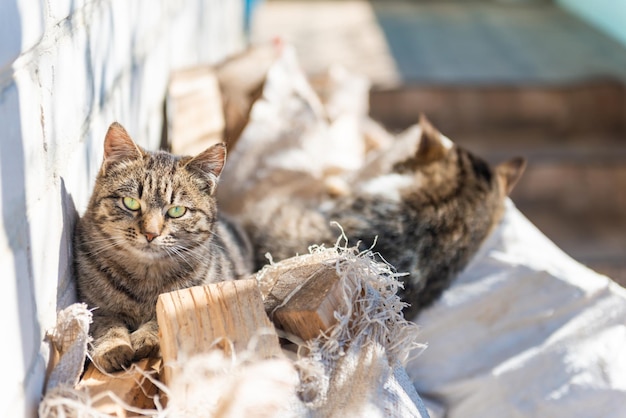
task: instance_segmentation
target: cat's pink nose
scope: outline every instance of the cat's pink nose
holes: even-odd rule
[[[159,234],[158,233],[146,232],[145,231],[144,235],[146,238],[148,242],[152,242]]]

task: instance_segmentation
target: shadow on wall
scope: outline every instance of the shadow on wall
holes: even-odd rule
[[[76,223],[79,217],[72,194],[68,193],[64,180],[61,176],[60,183],[60,199],[62,207],[62,222],[63,222],[59,247],[59,259],[58,274],[56,311],[63,309],[76,301],[76,287],[73,272],[73,256],[72,252],[73,244],[73,234]]]
[[[0,143],[0,175],[2,206],[2,225],[11,254],[4,254],[5,261],[12,262],[12,266],[3,266],[3,273],[13,273],[14,287],[17,300],[2,300],[3,309],[16,309],[17,312],[4,312],[9,319],[17,318],[20,348],[9,348],[16,355],[21,348],[21,367],[26,375],[39,353],[41,333],[35,296],[30,249],[31,232],[27,214],[25,170],[25,160],[21,127],[20,102],[17,87],[13,79],[13,72],[11,64],[20,54],[22,40],[21,36],[22,30],[19,10],[15,1],[8,1],[0,5],[0,69],[0,123],[2,127],[2,137]],[[27,379],[14,380],[24,386],[19,392],[29,394],[25,386],[30,383]],[[6,297],[14,297],[10,290],[4,293]],[[15,388],[9,388],[11,394],[18,392]],[[9,334],[9,339],[18,336]],[[18,365],[10,367],[15,371]]]

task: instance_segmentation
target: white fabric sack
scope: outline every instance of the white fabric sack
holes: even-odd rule
[[[606,277],[596,273],[568,257],[526,219],[509,200],[504,218],[465,270],[439,300],[415,320],[421,326],[420,341],[427,343],[429,347],[406,368],[418,392],[430,409],[431,416],[465,417],[626,417],[626,290]]]
[[[226,164],[220,178],[220,185],[217,190],[220,209],[234,216],[245,213],[245,209],[269,195],[285,195],[294,198],[319,199],[327,190],[326,180],[332,181],[334,176],[355,170],[362,165],[365,157],[366,143],[360,130],[365,105],[358,105],[346,99],[346,96],[362,98],[368,93],[368,83],[358,78],[354,79],[336,70],[325,105],[316,94],[298,63],[295,51],[289,45],[285,45],[280,55],[268,71],[261,97],[251,107],[250,119],[236,145],[229,153]]]

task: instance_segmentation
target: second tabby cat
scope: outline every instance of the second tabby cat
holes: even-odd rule
[[[453,143],[434,128],[426,119],[420,120],[420,136],[408,135],[358,173],[350,194],[330,201],[318,207],[312,207],[286,199],[267,199],[261,203],[262,208],[250,211],[244,222],[255,247],[257,269],[266,263],[265,254],[270,253],[275,261],[306,252],[310,244],[334,244],[339,231],[330,225],[333,220],[339,223],[352,244],[360,242],[362,248],[368,248],[376,241],[374,249],[400,272],[408,272],[400,297],[409,304],[404,313],[412,319],[420,310],[436,300],[475,253],[501,216],[505,199],[523,172],[525,161],[519,158],[492,167],[480,158]]]
[[[252,267],[251,248],[246,236],[231,222],[218,215],[214,195],[217,182],[225,161],[226,149],[223,144],[214,145],[195,157],[178,157],[163,151],[149,152],[135,144],[121,125],[113,123],[107,132],[104,145],[104,159],[87,210],[77,225],[74,238],[74,260],[79,298],[93,308],[93,322],[90,332],[94,340],[91,355],[94,362],[108,372],[126,367],[132,361],[158,352],[158,329],[155,317],[155,304],[160,293],[212,282],[237,279],[251,272]]]

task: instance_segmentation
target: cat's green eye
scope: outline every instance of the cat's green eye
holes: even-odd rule
[[[179,218],[183,216],[186,212],[187,208],[183,206],[172,206],[174,207],[170,207],[167,211],[167,215],[172,218]]]
[[[125,207],[128,209],[132,211],[138,211],[141,207],[140,202],[137,200],[133,198],[129,197],[124,197],[122,201]]]

